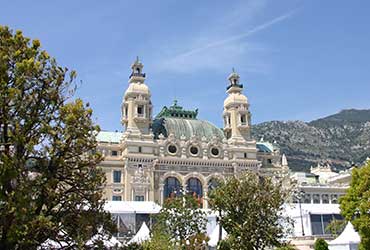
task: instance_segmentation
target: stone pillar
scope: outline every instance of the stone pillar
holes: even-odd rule
[[[208,188],[207,183],[203,188],[204,192],[203,190],[203,207],[204,209],[208,209]]]
[[[164,201],[163,199],[164,193],[164,185],[162,184],[160,184],[159,189],[160,193],[159,202],[160,200],[160,205],[162,205]]]

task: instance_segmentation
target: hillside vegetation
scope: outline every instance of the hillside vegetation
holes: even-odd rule
[[[309,171],[310,165],[315,165],[319,162],[328,162],[338,169],[348,168],[353,164],[362,164],[368,156],[370,158],[370,110],[362,110],[348,109],[326,117],[309,122],[295,121],[274,121],[261,123],[253,126],[252,133],[254,137],[258,140],[263,137],[267,141],[274,142],[275,140],[280,147],[282,152],[286,154],[288,159],[290,168],[295,171]]]

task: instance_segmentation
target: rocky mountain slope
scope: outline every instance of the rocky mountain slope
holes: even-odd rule
[[[253,126],[252,133],[254,137],[258,140],[263,137],[265,141],[276,142],[287,156],[290,168],[294,171],[309,171],[310,165],[315,165],[319,162],[328,162],[338,169],[348,168],[353,164],[362,164],[368,156],[370,158],[370,110],[362,110],[348,109],[333,115],[306,123],[301,121],[274,121],[261,123]]]

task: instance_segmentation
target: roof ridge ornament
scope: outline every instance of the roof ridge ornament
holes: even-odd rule
[[[160,111],[156,117],[156,119],[158,118],[165,117],[169,117],[187,119],[197,119],[198,109],[193,110],[195,111],[190,110],[186,110],[182,108],[184,107],[178,105],[178,102],[175,98],[173,105],[172,105],[168,107],[164,106],[161,111]]]

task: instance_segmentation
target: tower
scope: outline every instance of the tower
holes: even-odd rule
[[[125,131],[134,134],[148,135],[150,132],[150,127],[152,115],[152,109],[151,96],[150,91],[148,87],[145,83],[145,74],[142,72],[143,68],[143,64],[139,61],[138,57],[131,66],[132,72],[129,78],[129,86],[126,91],[123,98],[121,109],[122,118],[121,119],[122,124],[125,126]]]
[[[229,84],[227,90],[228,96],[224,102],[224,110],[223,114],[224,124],[224,128],[225,134],[227,139],[235,142],[236,143],[242,143],[251,140],[250,130],[251,120],[251,115],[249,109],[249,105],[248,100],[246,96],[242,94],[243,86],[240,82],[240,76],[234,71],[228,76]]]

